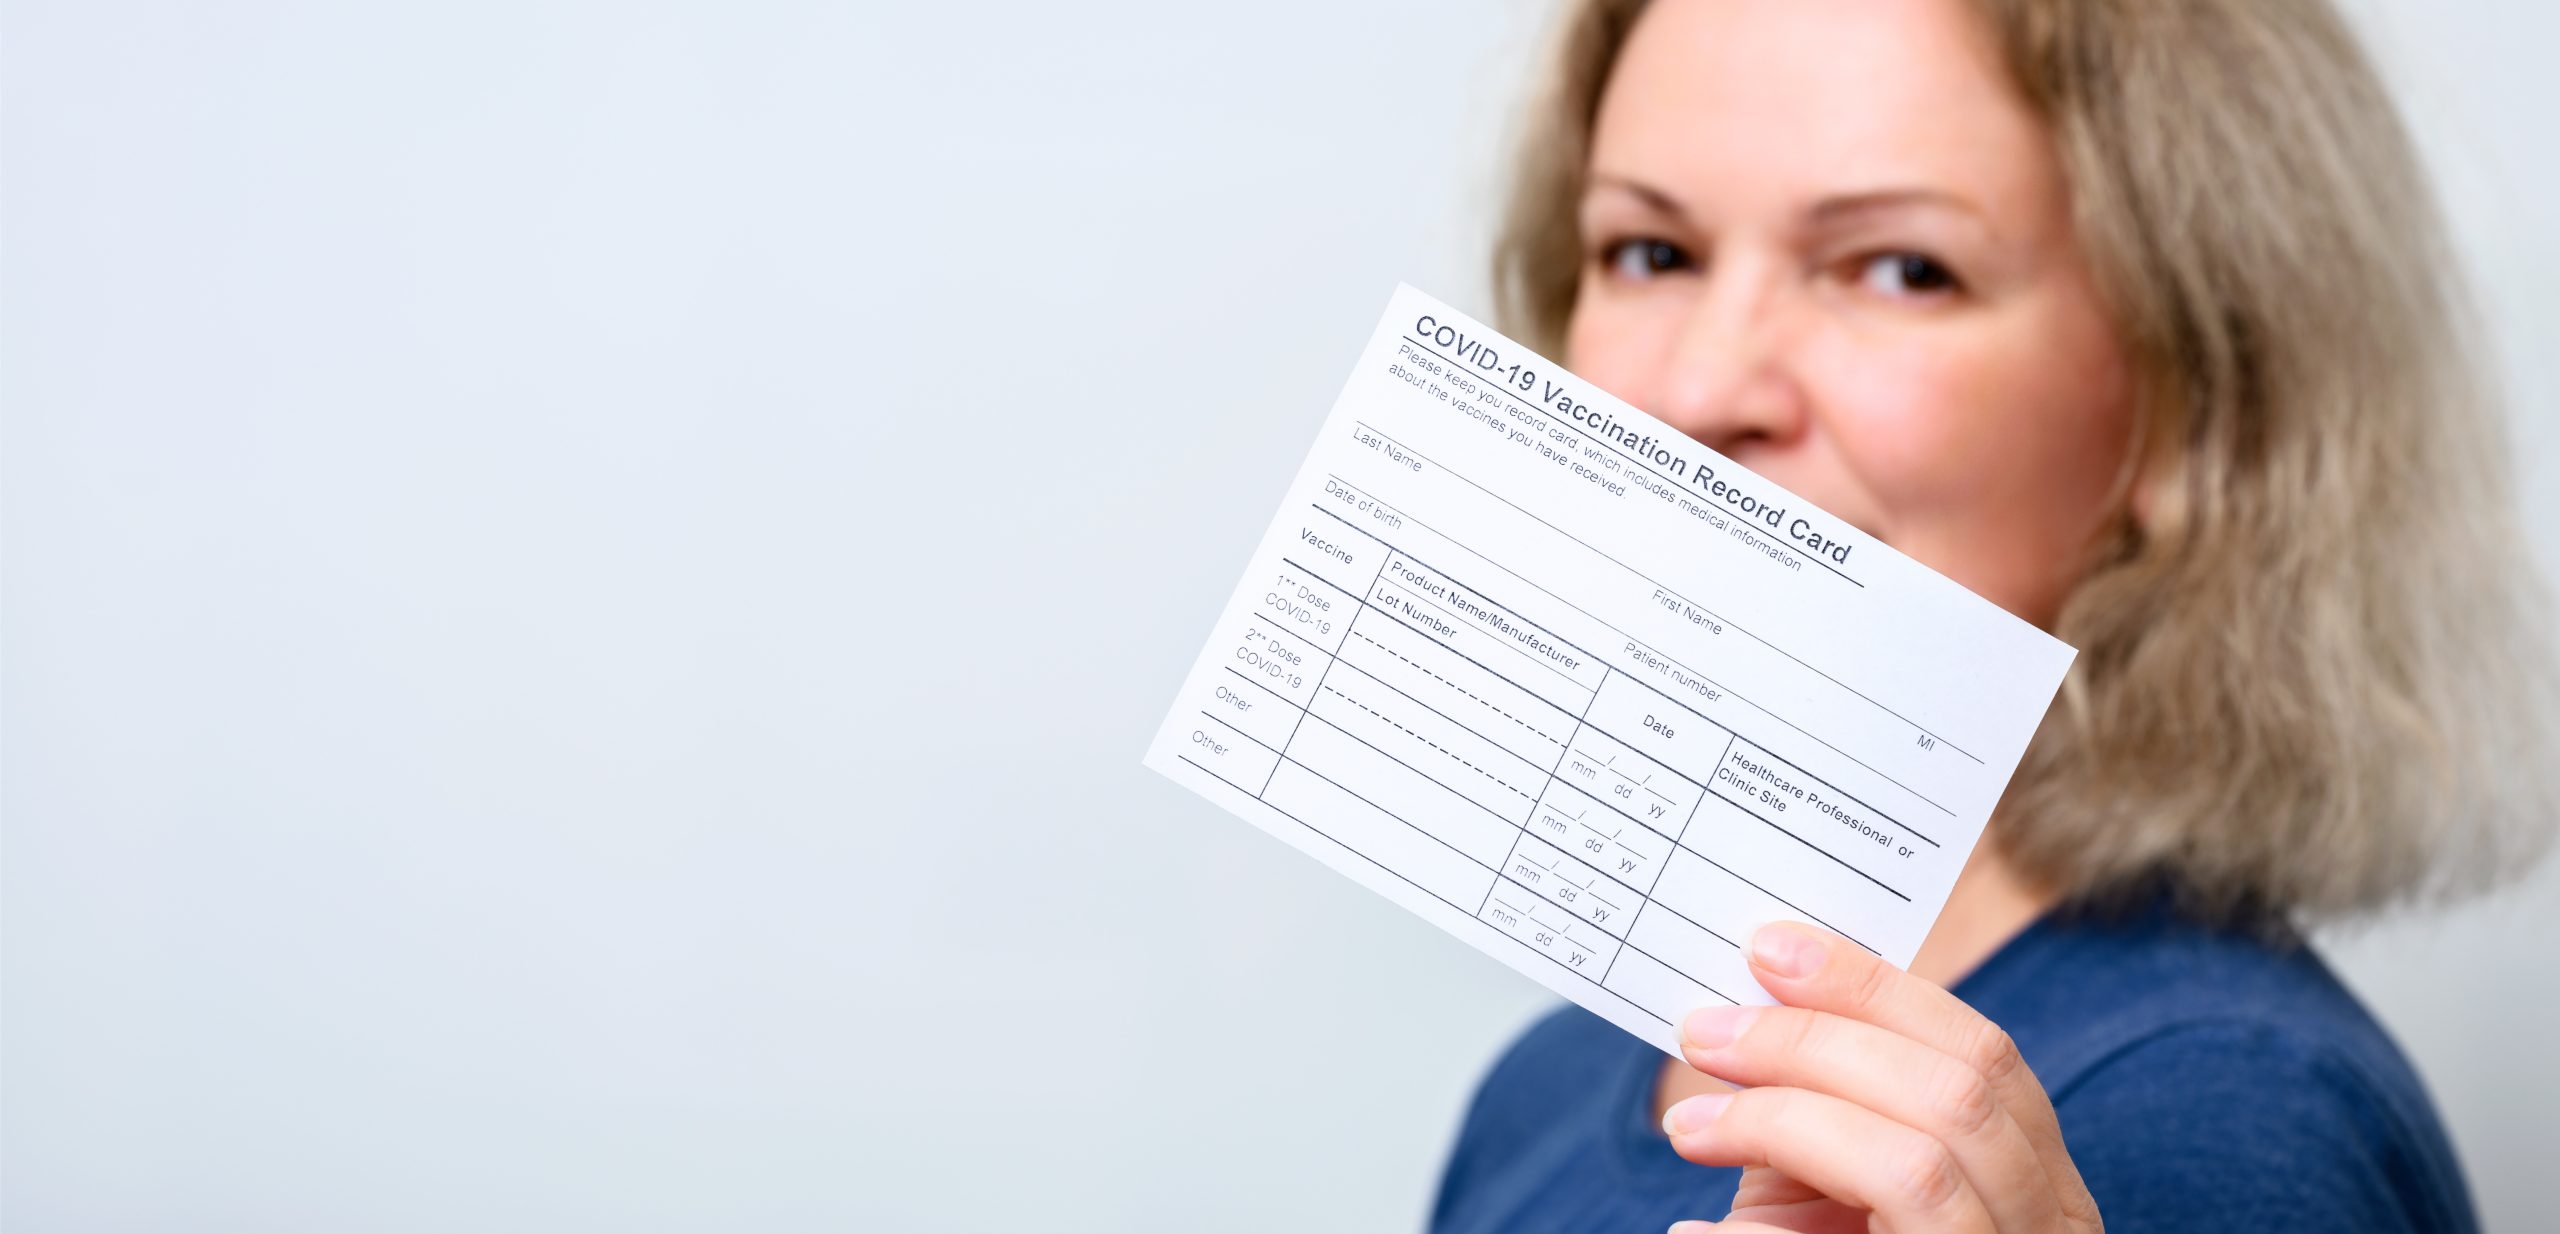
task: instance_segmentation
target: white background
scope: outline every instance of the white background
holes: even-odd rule
[[[0,635],[1,1217],[10,1231],[1413,1229],[1478,1070],[1550,998],[1524,979],[1139,767],[1141,750],[1397,278],[1483,312],[1482,256],[1507,132],[1543,4],[1111,4],[55,3],[0,14]],[[2518,455],[2546,570],[2558,565],[2560,248],[2547,4],[2375,2],[2370,21],[2439,168],[2523,411]],[[2541,1229],[2560,1075],[2548,939],[2560,936],[2560,873],[2443,922],[2387,924],[2337,954],[2429,1076],[2497,1228]]]

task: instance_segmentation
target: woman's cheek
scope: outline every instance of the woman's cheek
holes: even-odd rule
[[[1813,397],[1848,481],[1840,487],[1870,509],[1863,517],[1897,550],[2030,621],[2044,622],[2053,606],[2051,548],[2032,501],[2021,502],[2020,482],[2043,461],[2038,444],[2017,439],[2018,425],[1998,396],[1946,364],[1918,363],[1895,367],[1869,363],[1842,362],[1829,369],[1833,379]],[[1862,512],[1842,509],[1842,517],[1860,518]]]
[[[1578,317],[1566,340],[1565,366],[1576,375],[1623,402],[1639,408],[1650,408],[1659,365],[1651,359],[1653,342],[1646,333],[1646,324],[1638,314],[1618,314],[1615,319],[1607,318],[1586,322]]]
[[[1821,435],[1827,437],[1854,483],[1888,531],[1933,516],[1951,503],[1962,504],[1970,490],[1971,471],[1982,465],[1970,420],[1980,412],[1964,395],[1964,384],[1932,362],[1887,364],[1870,355],[1852,355],[1832,360],[1817,359],[1805,368],[1806,396]]]

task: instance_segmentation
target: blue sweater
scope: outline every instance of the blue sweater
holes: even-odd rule
[[[2156,893],[2126,916],[2043,916],[1954,986],[1954,993],[2009,1032],[2055,1104],[2063,1135],[2111,1233],[2475,1231],[2476,1223],[2458,1163],[2422,1084],[2388,1036],[2307,945],[2187,923]],[[1657,1234],[1675,1220],[1727,1214],[1741,1171],[1697,1166],[1677,1157],[1651,1116],[1655,1083],[1665,1054],[1570,1004],[1538,1020],[1487,1072],[1466,1114],[1433,1207],[1431,1234]]]

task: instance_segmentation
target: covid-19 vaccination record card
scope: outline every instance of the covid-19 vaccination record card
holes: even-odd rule
[[[1823,926],[1904,967],[1929,929],[2075,653],[2042,631],[1422,292],[1398,288],[1148,750],[1144,763],[1676,1057],[1680,1019],[1702,1005],[1774,1002],[1751,978],[1740,949],[1757,922],[1789,918]]]

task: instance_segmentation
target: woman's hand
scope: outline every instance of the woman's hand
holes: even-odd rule
[[[2005,1032],[1943,989],[1891,966],[1857,945],[1809,926],[1783,922],[1760,927],[1747,949],[1753,974],[1783,1007],[1715,1007],[1693,1014],[1683,1026],[1683,1053],[1693,1067],[1746,1089],[1692,1097],[1671,1107],[1664,1123],[1680,1156],[1701,1164],[1746,1166],[1731,1215],[1720,1223],[1680,1222],[1672,1234],[1706,1230],[1846,1232],[1882,1228],[1901,1234],[1947,1231],[2017,1234],[2101,1230],[2097,1207],[2065,1149],[2052,1105]]]

